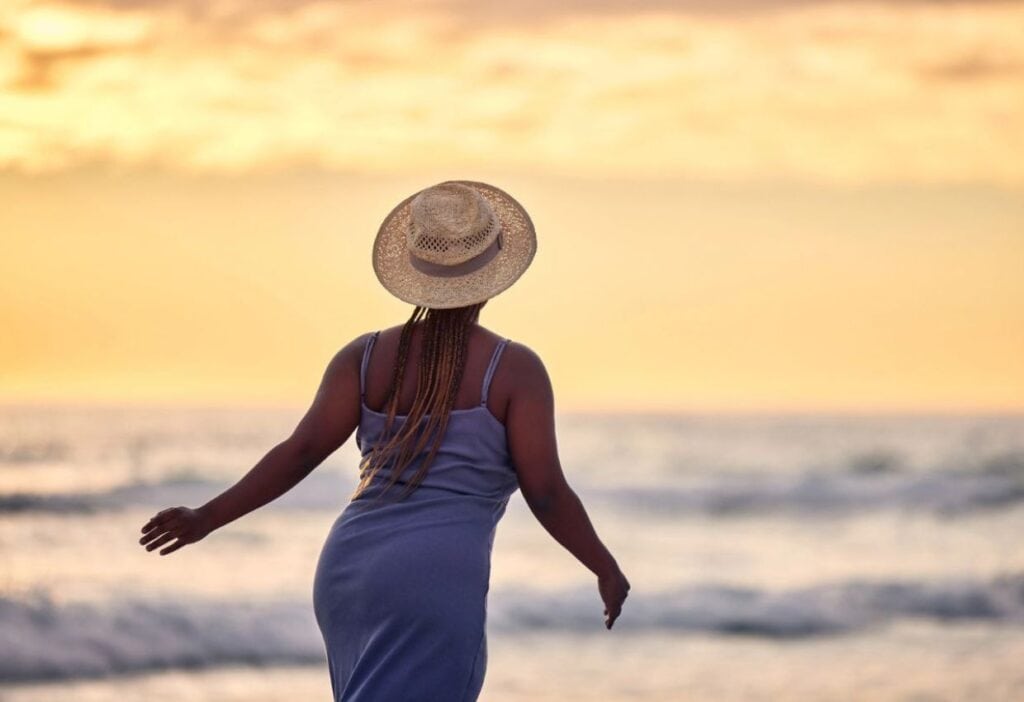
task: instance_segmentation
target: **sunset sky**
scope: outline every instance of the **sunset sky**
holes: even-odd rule
[[[554,2],[220,0],[3,0],[0,17],[0,401],[304,404],[311,399],[328,359],[355,335],[404,321],[412,310],[380,287],[369,264],[373,236],[390,207],[416,190],[453,177],[491,182],[513,194],[530,212],[538,232],[538,255],[520,281],[485,307],[481,323],[534,348],[546,361],[562,410],[1024,410],[1024,2],[747,0],[637,3],[620,0]]]

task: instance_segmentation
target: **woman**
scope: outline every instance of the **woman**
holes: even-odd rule
[[[355,432],[361,455],[359,484],[328,534],[318,561],[313,588],[314,611],[325,642],[334,699],[366,702],[423,700],[434,702],[476,700],[483,685],[487,656],[485,629],[491,555],[496,526],[516,488],[545,529],[595,575],[608,630],[619,615],[630,585],[612,555],[596,536],[583,505],[564,477],[557,454],[551,382],[539,357],[525,345],[501,337],[477,323],[485,302],[514,283],[531,263],[537,247],[533,223],[520,204],[499,188],[473,181],[446,181],[409,196],[388,213],[373,246],[373,269],[386,290],[416,307],[406,324],[360,336],[340,350],[328,365],[314,402],[291,436],[273,449],[235,485],[196,510],[180,506],[160,511],[143,526],[142,545],[166,555],[288,492]]]

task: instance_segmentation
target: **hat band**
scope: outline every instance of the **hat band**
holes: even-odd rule
[[[431,276],[450,277],[465,275],[480,269],[493,259],[502,247],[502,233],[499,229],[496,239],[480,253],[458,264],[448,265],[433,262],[417,257],[410,249],[409,256],[411,265],[421,272]]]

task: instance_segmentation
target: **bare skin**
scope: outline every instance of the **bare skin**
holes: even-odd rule
[[[606,628],[611,630],[631,587],[611,553],[598,538],[583,505],[563,473],[557,451],[553,392],[550,378],[539,356],[526,346],[512,340],[505,349],[490,388],[487,407],[505,425],[510,454],[517,474],[520,490],[531,511],[547,532],[597,577]],[[370,334],[363,334],[345,345],[329,362],[313,402],[290,436],[275,446],[234,485],[199,508],[180,506],[163,509],[144,524],[140,543],[150,552],[163,546],[160,556],[201,540],[210,533],[288,492],[349,439],[359,424],[361,414],[359,380],[362,352]],[[500,336],[477,324],[471,329],[466,372],[457,394],[455,410],[476,406],[487,365]],[[373,410],[381,410],[403,327],[396,326],[382,331],[375,345],[367,373],[367,405]],[[416,386],[416,365],[408,369],[399,394],[399,413],[407,413],[413,402]],[[410,362],[419,355],[422,328],[415,326],[410,349]]]

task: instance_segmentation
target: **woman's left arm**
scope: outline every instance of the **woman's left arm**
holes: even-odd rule
[[[368,334],[355,339],[339,351],[329,362],[312,405],[289,437],[275,446],[238,482],[197,509],[182,507],[169,508],[157,513],[142,527],[143,537],[139,540],[149,552],[174,539],[174,543],[161,551],[159,555],[166,555],[183,546],[200,540],[213,531],[278,498],[300,482],[348,439],[358,425],[360,417],[359,376],[362,353]]]

